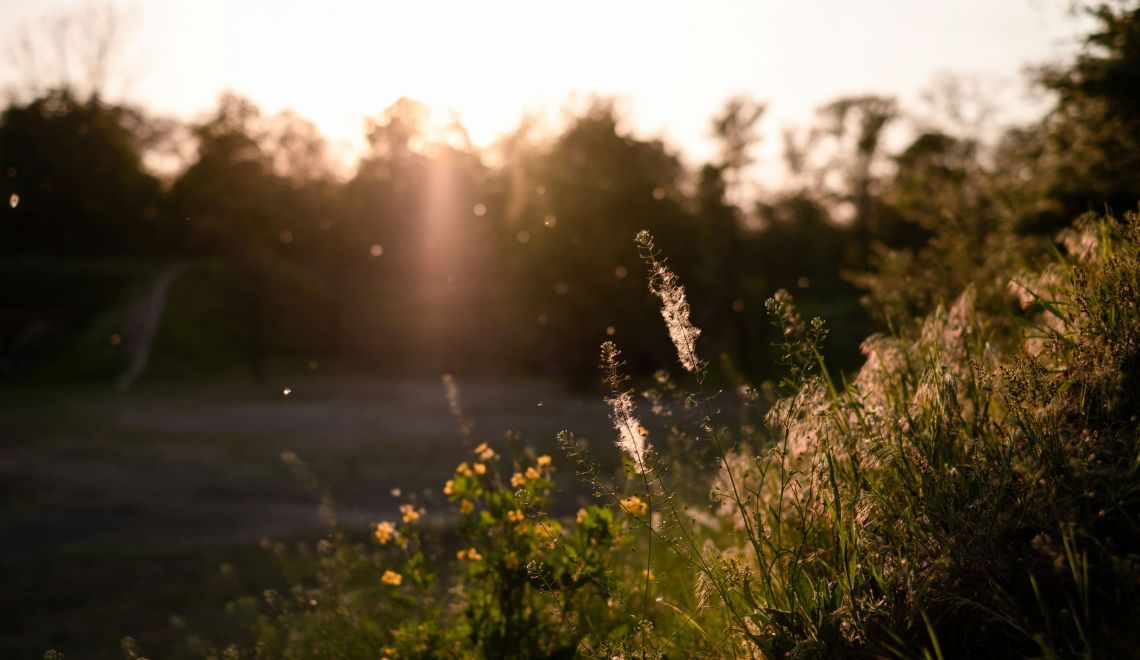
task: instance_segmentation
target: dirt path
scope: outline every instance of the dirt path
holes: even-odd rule
[[[284,538],[307,534],[320,527],[315,503],[279,459],[283,451],[295,451],[329,484],[345,524],[361,525],[393,513],[399,501],[390,494],[395,487],[406,493],[428,492],[428,510],[443,511],[437,489],[465,455],[438,379],[395,381],[319,380],[288,383],[292,394],[246,385],[218,385],[204,388],[65,395],[17,405],[0,405],[0,426],[6,430],[0,449],[0,478],[6,497],[0,507],[0,557],[71,548],[126,544],[154,547],[193,547],[254,542],[263,537]],[[568,394],[553,383],[530,380],[460,381],[465,408],[476,423],[478,437],[500,444],[507,429],[521,431],[526,442],[550,453],[555,433],[565,427],[592,438],[604,454],[612,451],[604,406],[600,400]],[[567,492],[574,491],[573,476],[565,472]]]
[[[154,279],[145,296],[131,306],[131,311],[127,317],[124,332],[127,338],[125,348],[129,356],[129,363],[126,370],[117,381],[118,388],[124,390],[129,389],[134,382],[144,371],[149,360],[151,347],[160,325],[170,285],[187,267],[185,263],[175,263],[164,267]]]

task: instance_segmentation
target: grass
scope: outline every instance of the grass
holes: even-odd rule
[[[292,587],[258,602],[246,600],[258,645],[228,649],[231,657],[440,657],[532,657],[546,654],[637,657],[1123,657],[1140,648],[1130,623],[1140,609],[1140,486],[1140,437],[1135,419],[1140,411],[1140,219],[1082,219],[1067,254],[1031,273],[972,287],[894,336],[873,336],[863,344],[867,362],[849,383],[833,380],[819,354],[827,332],[821,320],[804,321],[788,294],[778,293],[767,306],[780,336],[787,376],[779,386],[738,388],[752,408],[740,424],[719,410],[722,398],[706,388],[710,366],[699,354],[685,296],[647,235],[637,238],[686,377],[677,381],[663,374],[648,393],[629,390],[616,346],[602,348],[614,433],[625,456],[619,472],[595,461],[592,449],[568,432],[559,435],[564,454],[596,499],[572,518],[548,509],[554,466],[528,448],[475,447],[444,487],[457,522],[459,554],[453,561],[417,519],[422,500],[406,496],[403,517],[381,521],[372,544],[342,534],[329,513],[329,535],[312,551],[317,568],[292,574]],[[1031,292],[996,312],[976,309],[977,286],[1003,287],[1013,279]],[[661,418],[650,433],[638,421],[646,407]],[[303,469],[306,480],[319,493],[318,470]],[[1007,294],[985,290],[988,301]]]
[[[318,429],[350,436],[333,455],[291,435],[317,385],[298,385],[296,398],[267,397],[243,415],[216,415],[213,434],[193,415],[177,433],[198,434],[214,457],[203,462],[179,451],[170,465],[224,468],[236,483],[256,484],[270,448],[232,440],[245,424],[280,424],[273,445],[320,503],[322,538],[312,546],[269,545],[279,579],[257,566],[259,586],[227,607],[234,628],[202,626],[197,653],[223,658],[480,657],[1128,657],[1140,648],[1132,623],[1140,609],[1140,426],[1140,218],[1083,218],[1061,241],[1067,248],[1033,270],[970,286],[957,299],[903,325],[898,335],[868,337],[862,347],[868,361],[848,382],[833,378],[820,355],[828,333],[822,319],[805,320],[783,291],[768,302],[786,376],[779,384],[735,385],[744,409],[731,412],[700,349],[684,292],[646,234],[637,238],[682,369],[678,378],[661,372],[646,391],[630,389],[617,345],[603,344],[602,358],[612,429],[587,440],[567,431],[557,435],[562,460],[553,459],[549,435],[487,435],[486,389],[421,408],[408,381],[371,394],[395,408],[385,420],[404,443],[378,446],[343,422],[336,403],[352,394],[325,388]],[[455,440],[419,443],[429,427],[452,426]],[[576,504],[560,493],[572,471],[581,485]],[[491,396],[497,402],[537,398],[526,389]],[[151,419],[178,427],[180,416],[160,408]],[[580,428],[593,406],[563,420]],[[282,498],[277,485],[259,494],[265,503]],[[615,436],[623,458],[616,468],[610,441]],[[374,523],[372,538],[360,533],[363,522]],[[85,446],[84,464],[99,465]]]

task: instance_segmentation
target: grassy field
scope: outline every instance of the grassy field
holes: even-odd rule
[[[0,393],[0,483],[3,489],[0,558],[6,585],[0,596],[6,616],[0,627],[0,657],[38,658],[51,647],[77,658],[120,657],[119,638],[134,635],[150,657],[180,657],[187,635],[236,635],[220,604],[241,594],[257,593],[277,579],[259,540],[317,540],[323,531],[316,503],[279,458],[284,451],[297,452],[330,487],[342,523],[351,530],[395,513],[394,487],[406,494],[424,491],[429,512],[444,510],[439,486],[465,453],[439,379],[377,381],[311,378],[263,386],[235,383],[188,386],[155,386],[125,393],[108,390],[21,390]],[[598,398],[569,394],[550,382],[531,380],[459,381],[464,408],[476,425],[477,438],[500,443],[508,430],[521,432],[524,443],[553,452],[555,432],[568,427],[606,453],[611,435],[603,403]],[[560,508],[572,512],[580,495],[571,475],[566,473]]]

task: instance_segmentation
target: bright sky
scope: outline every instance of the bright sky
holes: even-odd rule
[[[548,1],[330,0],[303,2],[284,0],[139,0],[127,5],[138,17],[125,71],[132,80],[125,97],[161,112],[192,119],[210,108],[220,91],[229,87],[249,96],[270,112],[290,107],[317,124],[332,140],[359,145],[364,116],[377,113],[403,94],[442,110],[455,109],[479,145],[516,126],[523,112],[541,110],[554,119],[571,95],[593,92],[619,96],[631,125],[641,135],[663,137],[694,164],[714,153],[708,129],[710,118],[730,95],[744,91],[770,103],[763,131],[768,140],[765,158],[775,158],[780,127],[809,122],[814,107],[843,93],[894,93],[915,108],[919,94],[937,74],[947,72],[981,77],[1011,108],[1028,108],[1021,76],[1024,67],[1071,54],[1080,26],[1061,0],[693,0],[598,0]],[[71,0],[0,0],[9,28],[82,3]],[[0,68],[0,81],[13,79],[7,61]]]

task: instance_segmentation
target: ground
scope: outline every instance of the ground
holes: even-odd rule
[[[443,512],[439,487],[466,453],[438,378],[376,380],[312,378],[263,386],[239,383],[186,386],[154,385],[125,392],[106,389],[0,390],[0,565],[7,584],[0,597],[0,658],[39,658],[52,647],[74,658],[120,657],[117,640],[126,635],[138,636],[146,655],[173,658],[187,632],[219,632],[229,625],[221,609],[227,599],[259,588],[274,577],[259,540],[317,540],[322,530],[315,502],[280,459],[282,452],[295,451],[331,489],[344,526],[356,529],[394,514],[399,500],[391,493],[426,493],[429,512]],[[477,438],[503,447],[506,430],[522,431],[525,443],[554,453],[554,434],[564,428],[586,437],[604,454],[612,450],[605,406],[598,397],[570,393],[552,382],[520,379],[459,380],[464,408],[475,422]],[[579,496],[571,474],[564,470],[560,509],[574,507]]]

